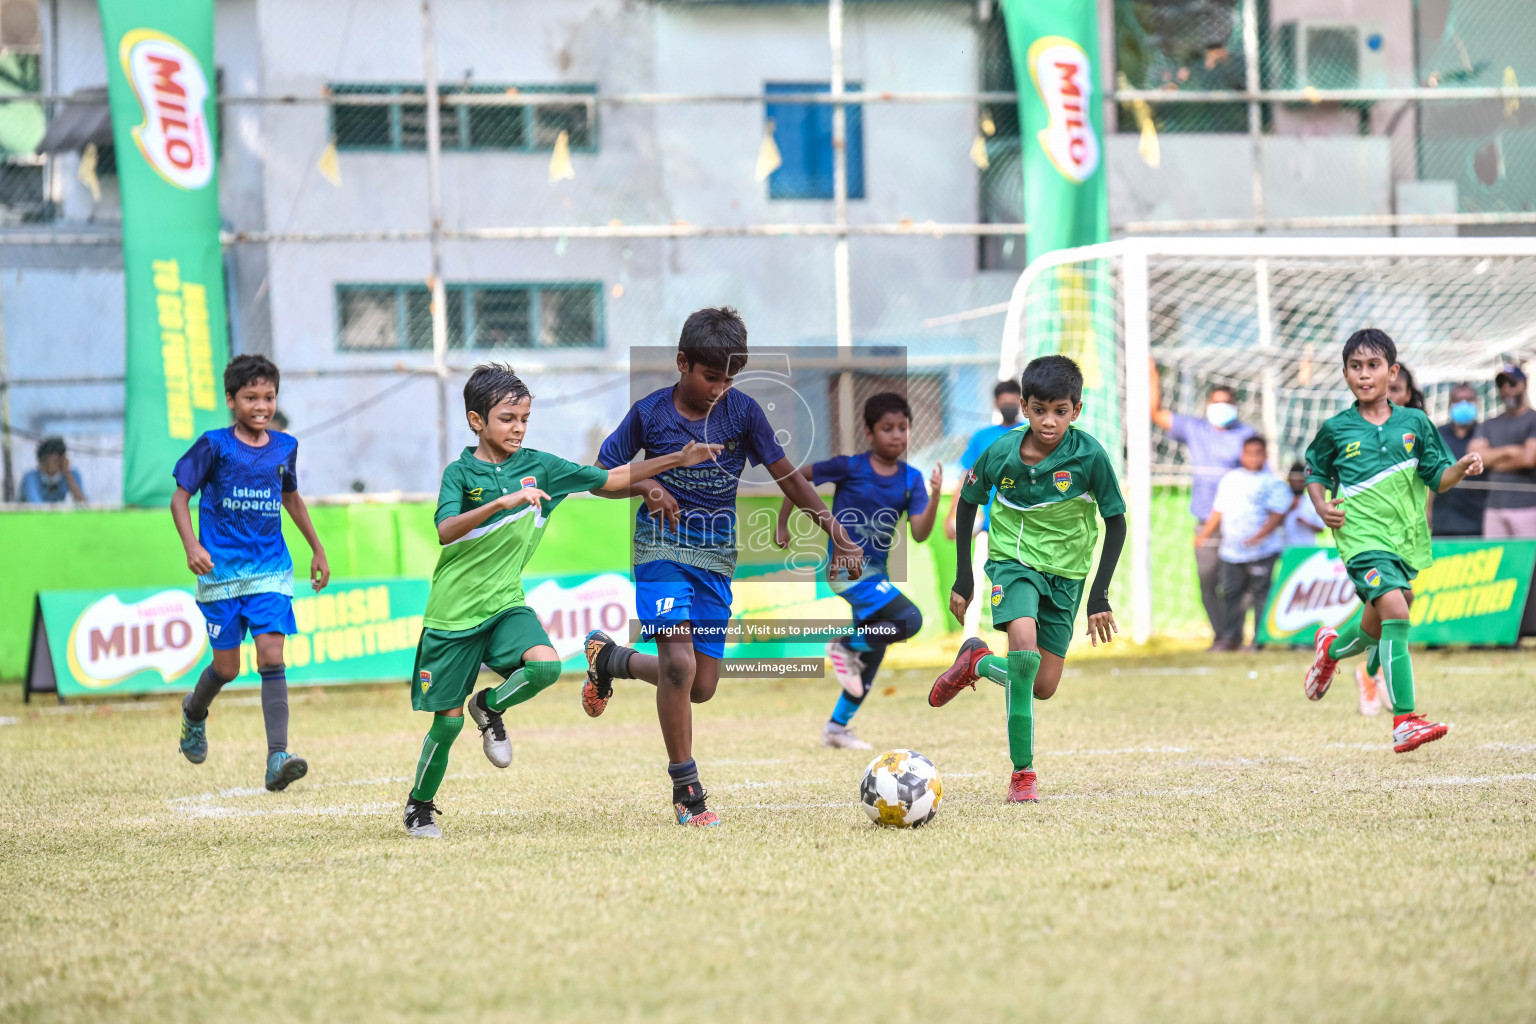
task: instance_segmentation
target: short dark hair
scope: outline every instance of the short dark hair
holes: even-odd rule
[[[747,328],[739,313],[731,306],[701,308],[688,316],[680,333],[678,351],[684,356],[688,367],[698,364],[728,375],[733,375],[745,367],[747,362]]]
[[[1303,462],[1298,460],[1299,461],[1293,461],[1288,471],[1288,475],[1294,473],[1301,473],[1305,474],[1306,470],[1306,466]]]
[[[514,403],[532,395],[525,384],[515,373],[510,365],[502,363],[487,363],[478,365],[473,369],[464,387],[464,397],[466,416],[471,412],[477,413],[483,420],[488,419],[490,410],[509,397]]]
[[[1020,392],[1023,399],[1037,398],[1048,402],[1068,398],[1074,406],[1082,401],[1083,377],[1077,362],[1063,355],[1048,355],[1035,358],[1026,365],[1020,380]]]
[[[1232,387],[1221,384],[1215,384],[1210,387],[1207,392],[1207,399],[1208,401],[1218,393],[1223,393],[1227,395],[1231,398],[1236,398],[1236,392]]]
[[[44,458],[55,455],[65,455],[67,451],[64,438],[56,436],[51,436],[41,440],[36,447],[36,457],[39,461]]]
[[[898,412],[904,415],[910,423],[912,416],[910,405],[904,397],[894,392],[883,392],[870,397],[864,405],[863,416],[866,429],[872,430],[882,417],[888,413]]]
[[[224,373],[224,387],[227,395],[234,395],[246,386],[262,379],[269,381],[275,390],[280,389],[280,373],[275,364],[265,356],[258,354],[242,354],[230,360]]]
[[[1249,445],[1259,445],[1263,447],[1267,450],[1268,444],[1267,440],[1264,436],[1257,434],[1249,435],[1244,441],[1242,446],[1246,447]]]
[[[1009,379],[998,382],[994,388],[994,401],[1006,394],[1010,394],[1021,395],[1021,386],[1016,380]]]
[[[1345,342],[1342,355],[1343,364],[1347,366],[1350,358],[1362,351],[1379,353],[1389,365],[1398,363],[1398,355],[1394,340],[1385,332],[1376,328],[1366,328],[1354,332]]]

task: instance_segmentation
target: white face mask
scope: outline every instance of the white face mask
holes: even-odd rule
[[[1218,428],[1225,428],[1237,420],[1237,408],[1231,403],[1218,402],[1206,406],[1206,418],[1211,425]]]

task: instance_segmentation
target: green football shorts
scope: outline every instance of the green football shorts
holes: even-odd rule
[[[1347,561],[1345,567],[1348,575],[1362,601],[1369,603],[1394,590],[1410,591],[1417,572],[1397,555],[1382,551],[1367,551],[1357,555]]]
[[[1017,562],[988,560],[984,569],[992,585],[988,598],[994,629],[1006,632],[1006,623],[1019,618],[1032,618],[1036,623],[1038,648],[1065,658],[1071,641],[1076,617],[1084,587],[1084,581],[1041,572]]]
[[[449,631],[424,628],[418,645],[412,679],[412,705],[415,710],[436,712],[460,707],[472,693],[483,663],[504,678],[521,666],[525,653],[535,645],[553,646],[533,609],[526,606],[516,606],[499,613],[478,626],[467,630]]]

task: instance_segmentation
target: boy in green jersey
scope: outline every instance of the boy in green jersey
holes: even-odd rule
[[[973,595],[971,532],[976,511],[994,487],[987,565],[994,628],[1007,633],[1007,658],[994,655],[980,638],[966,639],[953,665],[936,679],[928,703],[937,708],[983,677],[1005,687],[1009,745],[1013,770],[1007,802],[1037,802],[1037,780],[1033,765],[1033,700],[1052,697],[1059,682],[1103,516],[1105,527],[1103,553],[1088,596],[1089,639],[1109,643],[1116,629],[1107,592],[1126,535],[1125,505],[1106,451],[1089,433],[1071,425],[1082,412],[1083,377],[1075,361],[1053,354],[1030,361],[1020,379],[1027,427],[1010,431],[992,443],[971,468],[960,496],[956,518],[957,572],[950,600],[950,612],[961,622]]]
[[[508,767],[513,756],[501,713],[531,698],[558,679],[561,663],[535,612],[525,604],[520,573],[537,547],[549,515],[565,496],[578,491],[624,489],[667,469],[696,465],[718,454],[720,445],[691,443],[675,453],[612,469],[579,465],[522,445],[532,405],[529,390],[508,366],[489,364],[476,367],[464,388],[467,421],[479,440],[444,470],[435,520],[443,550],[434,572],[413,672],[412,704],[416,710],[433,712],[403,817],[411,836],[439,837],[434,797],[446,770],[449,749],[463,726],[464,703],[481,734],[485,755],[498,767]],[[506,680],[499,686],[471,694],[483,663]]]
[[[1362,615],[1339,630],[1323,627],[1315,638],[1315,661],[1305,676],[1304,689],[1308,699],[1320,700],[1329,689],[1339,659],[1363,653],[1376,643],[1386,686],[1382,696],[1392,705],[1394,750],[1402,754],[1444,736],[1449,727],[1417,715],[1408,639],[1412,579],[1432,562],[1425,507],[1428,490],[1443,494],[1467,476],[1482,473],[1482,458],[1474,451],[1454,462],[1441,435],[1423,411],[1393,404],[1387,395],[1399,369],[1394,341],[1380,329],[1356,331],[1343,346],[1343,375],[1357,402],[1325,422],[1306,452],[1308,496],[1324,522],[1333,532],[1348,575],[1364,605]]]

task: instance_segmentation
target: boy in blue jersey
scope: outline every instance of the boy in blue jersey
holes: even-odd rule
[[[840,456],[813,464],[798,471],[814,484],[835,483],[833,515],[863,549],[863,573],[858,580],[834,579],[830,588],[851,605],[856,635],[827,644],[826,655],[843,690],[820,739],[825,747],[866,750],[872,747],[852,732],[850,722],[871,687],[888,645],[913,638],[923,626],[921,612],[889,579],[888,560],[902,514],[906,513],[914,542],[926,541],[934,526],[942,484],[942,467],[935,464],[925,490],[922,473],[901,459],[908,446],[912,409],[901,395],[888,392],[871,396],[862,411],[870,450],[856,456]],[[775,541],[781,548],[789,546],[790,501],[786,498],[780,509]]]
[[[287,752],[288,707],[283,649],[285,636],[298,632],[292,610],[294,566],[281,533],[281,513],[285,508],[313,551],[308,577],[315,592],[328,583],[330,569],[296,482],[296,438],[268,427],[276,408],[280,374],[274,364],[260,355],[242,355],[230,361],[224,376],[227,404],[233,415],[233,426],[204,433],[177,463],[173,472],[177,485],[171,504],[173,519],[186,553],[188,567],[197,577],[196,597],[205,619],[214,659],[184,700],[179,749],[191,763],[203,763],[207,754],[206,721],[211,701],[240,671],[239,647],[248,632],[255,645],[268,747],[265,787],[278,792],[307,773],[306,761]],[[199,523],[194,533],[189,507],[191,494],[200,492]]]
[[[704,308],[688,316],[681,332],[677,357],[678,383],[650,394],[636,403],[600,450],[598,461],[604,467],[624,466],[643,450],[649,458],[682,450],[691,441],[724,445],[716,459],[691,468],[671,469],[621,492],[645,499],[636,519],[633,552],[636,601],[643,634],[657,643],[657,656],[639,654],[595,630],[586,639],[589,680],[583,691],[583,707],[590,716],[601,715],[611,694],[612,678],[639,678],[657,686],[657,709],[669,759],[674,808],[680,825],[718,825],[719,817],[708,809],[693,757],[691,703],[707,702],[715,693],[731,604],[730,583],[736,560],[736,495],[739,479],[748,462],[764,465],[784,493],[832,536],[835,547],[828,574],[840,568],[857,580],[864,553],[836,522],[810,483],[792,467],[757,401],[731,387],[748,360],[746,327],[734,308]]]

